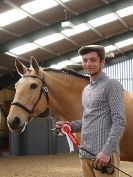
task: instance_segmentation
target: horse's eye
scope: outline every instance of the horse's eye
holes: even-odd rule
[[[31,87],[29,88],[34,89],[38,87],[38,85],[34,83],[29,86]]]

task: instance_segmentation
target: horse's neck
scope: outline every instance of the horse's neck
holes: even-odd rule
[[[124,91],[124,99],[125,109],[126,115],[127,117],[132,117],[133,113],[133,93],[132,92]],[[133,124],[133,120],[132,118],[132,122]],[[131,111],[128,111],[129,110]],[[131,116],[129,116],[129,115],[130,115]]]
[[[44,72],[45,78],[45,80],[49,90],[48,94],[49,98],[49,106],[60,115],[66,119],[67,120],[81,119],[82,110],[81,101],[81,96],[83,88],[88,84],[88,80],[74,76],[70,75],[66,75],[62,73],[50,72],[51,71],[46,71]]]

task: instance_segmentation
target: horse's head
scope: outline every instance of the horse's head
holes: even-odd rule
[[[48,101],[48,97],[47,88],[45,84],[43,71],[39,66],[35,58],[32,57],[30,61],[30,69],[25,66],[18,60],[17,59],[15,63],[17,71],[21,76],[20,80],[15,84],[16,93],[13,102],[11,103],[11,107],[7,118],[7,122],[10,130],[17,133],[22,131],[25,127],[28,122],[36,116],[41,113],[46,109]]]

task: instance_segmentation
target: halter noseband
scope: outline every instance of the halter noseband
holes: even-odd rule
[[[28,77],[36,78],[40,80],[41,80],[42,84],[42,85],[39,96],[32,109],[33,110],[30,110],[22,104],[18,102],[15,101],[10,104],[13,105],[17,106],[21,108],[30,114],[30,115],[34,113],[34,110],[40,99],[42,95],[42,93],[45,94],[47,101],[47,105],[49,101],[48,92],[48,88],[47,87],[43,87],[44,83],[44,78],[42,79],[36,76],[28,75],[30,76],[26,75],[28,76],[23,76],[23,78]]]

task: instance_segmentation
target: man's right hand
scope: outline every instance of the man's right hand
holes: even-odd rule
[[[64,121],[60,121],[56,122],[55,128],[56,127],[57,129],[61,129],[63,127]]]

